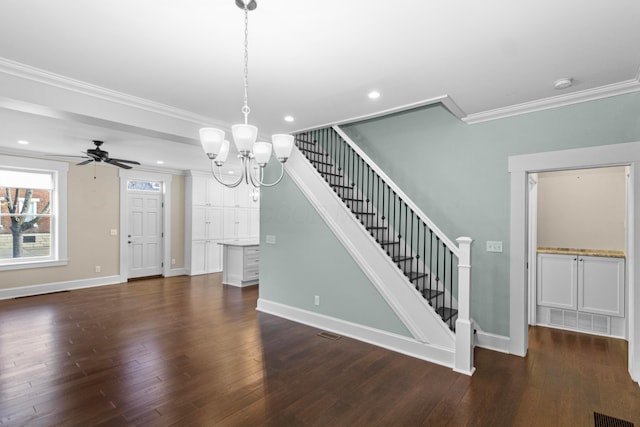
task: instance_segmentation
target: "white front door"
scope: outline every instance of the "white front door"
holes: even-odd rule
[[[133,278],[163,274],[162,256],[163,252],[162,245],[162,194],[144,192],[128,191],[128,198],[128,278]]]

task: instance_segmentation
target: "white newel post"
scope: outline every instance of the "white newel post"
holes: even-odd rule
[[[473,339],[474,332],[473,323],[470,318],[471,274],[471,247],[472,239],[468,237],[460,237],[456,240],[459,246],[458,273],[458,316],[456,322],[456,327],[455,362],[454,371],[468,375],[472,375],[475,370],[473,363]]]

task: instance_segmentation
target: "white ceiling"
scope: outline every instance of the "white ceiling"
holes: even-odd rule
[[[259,126],[262,135],[306,129],[417,105],[445,96],[459,107],[456,114],[464,120],[529,105],[553,105],[555,101],[589,98],[583,94],[597,93],[604,97],[611,88],[630,87],[637,91],[640,66],[640,2],[628,0],[444,1],[420,0],[258,0],[258,8],[250,14],[250,122]],[[213,123],[230,124],[241,121],[243,13],[232,0],[111,0],[107,1],[47,0],[0,0],[0,58],[167,106]],[[177,142],[158,133],[142,132],[103,121],[89,122],[61,114],[53,115],[19,111],[5,104],[0,109],[0,151],[32,150],[41,153],[77,154],[91,146],[91,139],[102,139],[113,157],[138,159],[146,166],[155,166],[156,160],[165,160],[164,166],[173,169],[205,169],[209,166],[196,142],[199,123]],[[575,85],[560,92],[553,87],[554,80],[571,76]],[[383,95],[373,102],[366,95],[376,89]],[[20,138],[32,142],[26,148],[15,143]],[[295,123],[285,123],[284,115],[295,116]],[[0,97],[6,97],[7,88],[0,88]],[[47,106],[49,101],[43,96],[39,104]]]

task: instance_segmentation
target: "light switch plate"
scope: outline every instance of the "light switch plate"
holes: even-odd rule
[[[117,229],[110,229],[110,235],[113,236],[117,236]]]
[[[489,252],[503,253],[502,241],[487,241],[486,244],[486,251]]]

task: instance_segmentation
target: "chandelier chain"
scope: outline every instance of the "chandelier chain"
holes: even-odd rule
[[[248,9],[245,1],[244,13],[245,15],[244,22],[245,26],[244,37],[244,104],[242,110],[245,120],[245,124],[248,124],[248,117],[250,110],[248,103]]]

